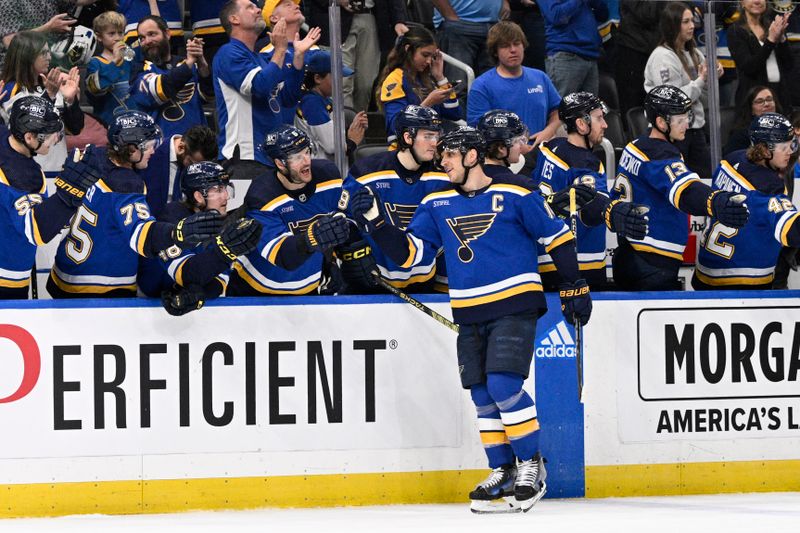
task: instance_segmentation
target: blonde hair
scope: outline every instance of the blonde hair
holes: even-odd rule
[[[126,20],[125,16],[118,12],[114,11],[106,11],[94,19],[93,24],[93,29],[96,35],[111,30],[117,30],[124,33],[124,31],[126,24]]]

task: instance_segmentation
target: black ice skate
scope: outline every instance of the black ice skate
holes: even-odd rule
[[[527,461],[517,460],[517,474],[514,489],[515,498],[522,511],[527,512],[546,494],[546,485],[545,481],[546,477],[545,460],[538,452],[533,458]]]
[[[471,511],[478,514],[519,512],[520,508],[514,497],[514,486],[516,470],[512,465],[506,465],[501,467],[494,469],[484,481],[478,484],[474,490],[470,492],[471,506]]]

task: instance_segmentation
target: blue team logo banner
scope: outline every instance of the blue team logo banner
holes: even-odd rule
[[[564,321],[560,309],[560,301],[556,293],[547,294],[548,312],[537,321],[537,336],[534,348],[534,359],[536,383],[536,404],[542,429],[540,440],[542,452],[548,461],[548,497],[558,498],[571,497],[583,497],[585,493],[583,407],[578,401],[575,353],[574,327]],[[585,358],[592,355],[584,353]]]

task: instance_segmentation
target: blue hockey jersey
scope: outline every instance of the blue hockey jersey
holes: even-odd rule
[[[246,256],[240,256],[233,265],[235,274],[255,292],[263,294],[292,295],[308,294],[314,292],[320,284],[324,258],[321,252],[313,253],[294,270],[287,270],[276,265],[277,257],[281,248],[289,237],[302,234],[312,222],[322,215],[336,213],[342,190],[342,179],[336,166],[328,160],[312,160],[312,181],[302,189],[291,191],[283,188],[273,169],[256,179],[249,188],[245,200],[249,216],[262,224],[263,230],[257,249]],[[232,282],[231,295],[238,294]]]
[[[593,177],[598,196],[580,212],[577,225],[577,243],[579,264],[582,275],[595,281],[605,281],[606,225],[601,223],[603,216],[598,216],[609,202],[607,191],[607,180],[603,164],[590,150],[573,145],[565,138],[557,138],[540,145],[535,169],[532,174],[532,179],[537,182],[542,193],[546,195],[567,188],[577,178],[588,175]],[[551,258],[540,245],[539,250],[539,271],[541,274],[555,272],[556,268]],[[594,216],[586,216],[590,210]]]
[[[284,124],[293,125],[294,121],[296,110],[302,96],[293,102],[293,105],[289,102],[285,102],[281,110],[281,119]],[[293,64],[294,52],[293,43],[290,42],[286,51],[284,58],[284,69],[293,69]],[[274,54],[274,47],[270,42],[259,48],[259,52],[266,60],[271,62]],[[319,46],[315,45],[308,50],[304,56],[304,62],[307,64],[310,58],[316,53],[320,51]]]
[[[449,291],[454,321],[460,324],[481,322],[507,315],[527,311],[543,311],[546,307],[537,261],[537,242],[541,242],[547,251],[571,240],[572,236],[565,224],[550,212],[538,193],[510,180],[495,180],[485,189],[468,194],[452,186],[442,191],[429,194],[421,203],[408,228],[406,236],[410,253],[407,263],[402,267],[411,267],[419,263],[429,250],[443,248],[448,271]]]
[[[9,132],[4,126],[0,126],[0,225],[3,229],[0,241],[0,294],[7,289],[11,292],[17,289],[27,291],[38,245],[44,244],[34,207],[42,203],[46,197],[46,186],[44,173],[34,159],[18,153],[10,145],[8,140]]]
[[[222,158],[231,158],[238,143],[242,160],[256,160],[264,164],[268,164],[266,156],[259,148],[268,133],[284,122],[283,107],[295,108],[302,95],[301,88],[304,72],[290,67],[281,67],[269,61],[265,55],[252,51],[243,43],[235,38],[220,48],[213,60],[213,81],[219,130],[218,141]],[[293,124],[293,115],[286,123]]]
[[[133,102],[129,102],[131,62],[123,61],[116,63],[101,56],[95,56],[88,63],[86,74],[87,97],[93,108],[93,113],[107,125],[112,123],[115,112],[124,109],[134,109]]]
[[[350,170],[344,186],[352,195],[363,186],[368,186],[380,199],[390,223],[403,230],[407,228],[419,204],[428,194],[442,189],[449,185],[449,179],[445,173],[435,170],[431,164],[427,164],[415,171],[408,170],[397,160],[397,151],[389,151],[371,156],[356,163]],[[372,248],[376,262],[382,276],[395,287],[403,288],[415,283],[426,282],[434,276],[436,269],[436,254],[438,250],[428,249],[425,256],[413,267],[402,267],[396,264],[381,251],[370,235],[364,237]]]
[[[655,254],[673,261],[682,261],[684,251],[688,238],[688,215],[679,209],[680,197],[692,183],[701,183],[697,174],[687,168],[677,147],[668,142],[643,136],[628,144],[622,154],[618,166],[618,171],[611,194],[612,198],[650,206],[648,235],[642,240],[627,239],[636,251]]]
[[[197,66],[193,65],[187,81],[181,88],[177,88],[173,97],[165,89],[165,76],[169,73],[174,75],[178,68],[188,68],[182,59],[167,69],[163,68],[149,61],[145,61],[143,70],[132,83],[130,99],[137,108],[150,114],[162,130],[165,138],[178,134],[183,135],[191,126],[207,124],[203,109],[203,102],[211,101],[211,79],[199,77]]]
[[[66,293],[101,296],[112,291],[136,296],[136,281],[138,257],[145,254],[145,245],[148,234],[155,223],[145,199],[145,186],[140,176],[131,169],[109,165],[104,178],[99,180],[87,191],[85,199],[72,221],[68,235],[60,242],[49,281]]]
[[[746,150],[732,152],[721,162],[716,171],[713,183],[713,189],[746,194],[750,217],[746,225],[739,229],[730,228],[711,217],[703,234],[697,260],[695,275],[704,284],[722,288],[733,286],[767,287],[772,283],[774,272],[781,246],[796,246],[797,242],[789,242],[790,233],[800,214],[785,193],[783,179],[774,171],[766,167],[749,162],[746,157]]]

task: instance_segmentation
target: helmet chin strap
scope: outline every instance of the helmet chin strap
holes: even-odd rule
[[[589,135],[590,137],[592,127],[592,123],[591,116],[587,114],[583,118],[586,123],[588,130],[587,134],[580,134],[584,141],[585,147],[590,150],[593,148],[589,140]]]
[[[412,142],[409,147],[409,151],[414,161],[420,168],[425,162],[420,160],[418,156],[414,147],[414,144],[416,140],[417,132],[418,131],[414,131],[412,138]]]
[[[300,178],[296,179],[293,177],[291,169],[289,169],[288,162],[282,162],[285,170],[282,170],[276,165],[279,173],[288,181],[292,184],[299,185],[304,183]]]
[[[462,167],[464,168],[463,179],[456,185],[462,186],[465,184],[469,176],[471,170],[479,165],[477,158],[475,163],[471,165],[466,165],[465,160],[467,153],[463,153],[461,159]]]
[[[654,126],[659,132],[663,134],[668,142],[673,143],[673,139],[671,137],[671,127],[670,123],[671,117],[662,117],[667,125],[666,130],[661,130],[655,123]],[[656,117],[656,123],[658,118]]]

